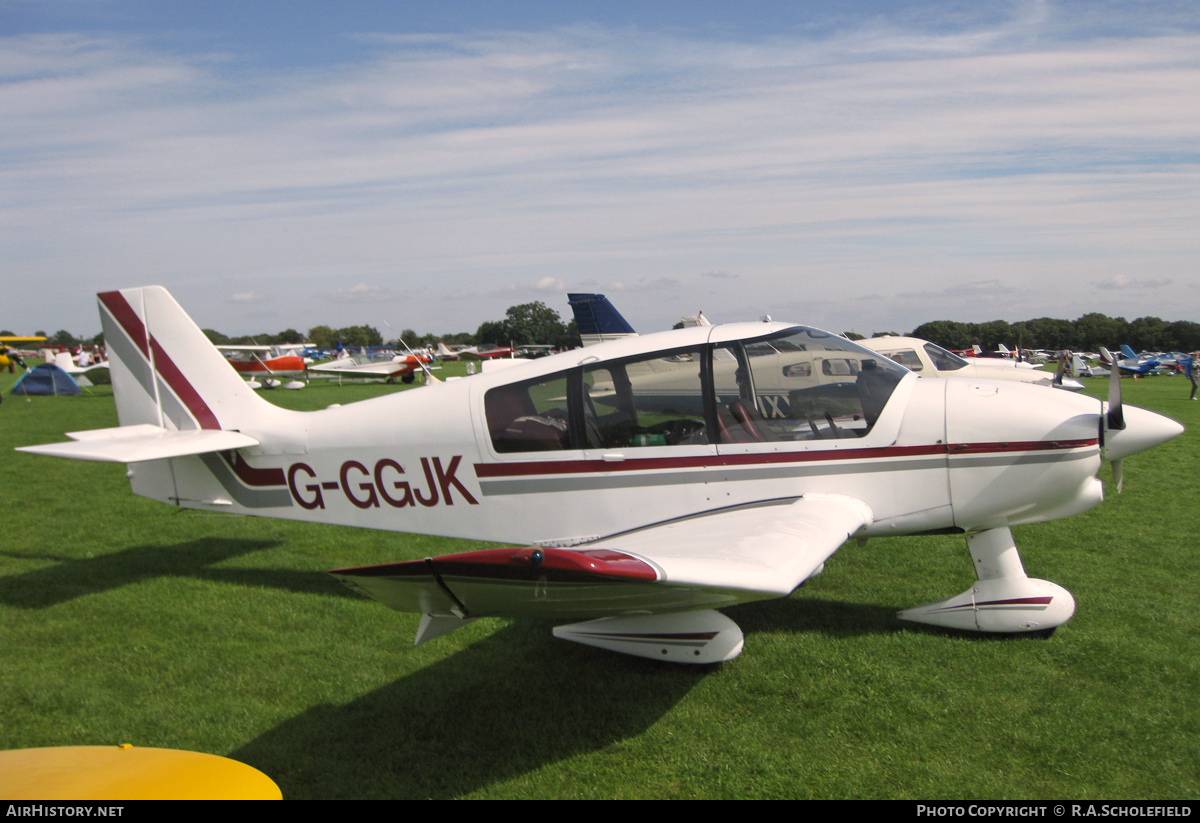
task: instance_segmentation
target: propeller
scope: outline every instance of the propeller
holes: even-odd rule
[[[1126,427],[1122,398],[1119,367],[1114,361],[1110,374],[1107,410],[1101,421],[1101,440],[1105,443],[1105,433],[1109,431],[1123,431]],[[1123,459],[1111,459],[1114,480],[1118,495],[1123,491]]]

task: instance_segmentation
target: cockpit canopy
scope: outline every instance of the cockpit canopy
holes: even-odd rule
[[[863,437],[870,431],[897,384],[907,372],[888,358],[846,339],[816,329],[796,326],[758,337],[677,348],[584,364],[556,373],[489,389],[484,400],[492,446],[499,453],[564,450],[821,440]]]

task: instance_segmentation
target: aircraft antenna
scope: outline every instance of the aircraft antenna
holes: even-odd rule
[[[421,358],[414,353],[400,335],[396,335],[396,339],[417,362],[425,373],[427,381],[431,380],[437,383],[443,382],[431,373],[432,372]],[[385,319],[384,323],[389,329],[389,331],[395,334],[394,330]]]

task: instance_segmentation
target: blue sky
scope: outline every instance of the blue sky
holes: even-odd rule
[[[0,259],[5,287],[0,328],[96,333],[95,291],[151,283],[166,285],[200,324],[232,334],[360,323],[437,332],[470,330],[514,303],[541,300],[567,315],[566,291],[606,292],[637,328],[656,331],[701,308],[717,322],[770,315],[843,331],[904,331],[927,319],[1074,318],[1087,312],[1200,320],[1200,14],[1191,3],[383,3],[184,3],[119,0],[0,2]]]

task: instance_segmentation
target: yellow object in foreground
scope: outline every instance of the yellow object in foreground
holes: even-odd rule
[[[268,776],[250,766],[221,756],[181,750],[135,747],[129,744],[117,746],[84,746],[40,748],[0,751],[0,796],[8,800],[68,800],[211,799],[282,799],[281,790]]]

